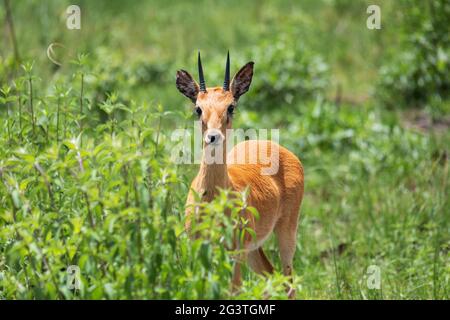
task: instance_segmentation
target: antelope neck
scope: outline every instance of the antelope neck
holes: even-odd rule
[[[197,177],[197,192],[199,192],[202,197],[203,201],[212,201],[214,197],[218,192],[218,188],[224,189],[229,188],[231,183],[229,179],[226,161],[226,152],[224,147],[223,164],[207,164],[205,160],[205,151],[204,149],[200,168]]]

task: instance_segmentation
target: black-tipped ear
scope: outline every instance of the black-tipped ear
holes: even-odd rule
[[[178,70],[176,76],[176,84],[177,88],[184,96],[188,97],[191,101],[195,103],[199,92],[199,86],[195,80],[193,78],[187,71],[183,70]]]
[[[238,100],[240,96],[247,92],[249,89],[252,79],[254,62],[249,62],[241,68],[236,74],[232,80],[230,88],[235,100]]]

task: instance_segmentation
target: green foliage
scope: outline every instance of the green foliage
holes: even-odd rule
[[[450,2],[443,0],[433,0],[429,1],[402,1],[402,9],[404,16],[405,24],[403,32],[406,38],[400,52],[381,70],[380,87],[380,93],[384,98],[387,104],[392,106],[399,103],[408,107],[415,107],[430,104],[435,107],[444,101],[449,99],[450,85],[450,39],[448,31],[448,22],[450,18]]]
[[[183,196],[187,191],[176,167],[170,161],[167,150],[159,149],[156,130],[143,118],[133,120],[133,127],[129,119],[119,123],[112,135],[106,127],[100,125],[94,135],[85,137],[81,147],[81,136],[58,143],[52,141],[38,149],[31,139],[19,148],[16,141],[1,151],[0,171],[1,181],[0,242],[2,282],[0,288],[1,298],[88,298],[219,298],[227,294],[232,263],[226,247],[230,247],[235,225],[230,222],[239,219],[236,215],[245,205],[243,197],[229,197],[225,190],[217,200],[208,204],[199,204],[203,219],[192,231],[201,235],[197,240],[189,240],[183,228]],[[75,291],[69,290],[66,270],[71,264],[81,268],[81,288]],[[233,212],[230,218],[222,214],[226,208]],[[50,138],[57,133],[52,125]]]
[[[324,93],[328,82],[327,66],[320,56],[309,51],[299,42],[294,34],[286,33],[282,33],[281,35],[262,42],[248,55],[258,63],[255,66],[257,78],[252,86],[252,90],[247,105],[259,109],[266,107],[275,108],[279,105],[291,105],[300,98],[305,99],[310,99]]]

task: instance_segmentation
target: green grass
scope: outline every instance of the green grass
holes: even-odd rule
[[[449,299],[450,275],[449,131],[418,131],[405,126],[402,112],[386,108],[372,97],[379,67],[399,40],[393,27],[399,24],[397,8],[389,2],[380,1],[386,28],[378,34],[365,29],[365,1],[305,1],[300,4],[273,0],[256,5],[236,1],[202,2],[132,2],[125,7],[121,2],[82,2],[82,31],[67,31],[62,15],[68,4],[57,1],[13,3],[12,8],[23,68],[14,65],[11,46],[0,48],[0,124],[3,129],[0,134],[0,298],[11,299],[115,299],[286,298],[283,275],[277,274],[265,280],[245,269],[243,290],[236,296],[228,293],[233,262],[225,247],[231,236],[231,221],[225,220],[226,229],[218,227],[227,206],[240,207],[244,204],[228,201],[226,193],[202,209],[209,218],[199,228],[203,237],[191,241],[184,232],[184,205],[189,185],[198,168],[193,165],[177,165],[169,158],[175,144],[169,139],[174,128],[192,128],[191,105],[175,90],[174,73],[182,67],[195,73],[195,52],[201,48],[208,85],[220,84],[226,49],[231,49],[233,70],[252,58],[257,65],[251,91],[243,98],[237,110],[235,128],[280,128],[280,142],[301,158],[305,169],[305,198],[302,206],[295,263],[297,297],[301,299]],[[58,69],[44,57],[50,42],[62,42],[67,48],[58,55],[64,65]],[[82,288],[73,292],[67,285],[67,269],[71,264],[80,267]],[[368,266],[379,266],[381,273],[381,289],[368,289]],[[269,257],[280,271],[276,241],[273,237],[264,245]],[[343,103],[334,103],[337,85],[342,85]],[[281,87],[268,94],[262,90],[275,83]],[[271,48],[285,45],[285,50]],[[0,22],[6,16],[0,11]]]

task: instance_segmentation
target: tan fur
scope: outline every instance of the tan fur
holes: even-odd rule
[[[273,272],[273,267],[263,252],[262,245],[273,231],[277,236],[284,275],[291,275],[293,258],[295,252],[299,211],[302,200],[304,187],[304,178],[302,165],[298,158],[288,150],[270,141],[261,141],[251,140],[237,144],[228,154],[223,156],[228,160],[223,164],[213,164],[207,165],[203,160],[200,166],[199,172],[191,184],[191,189],[202,196],[202,201],[211,201],[218,192],[217,187],[241,191],[248,186],[250,187],[248,203],[257,209],[260,215],[260,219],[250,219],[250,227],[254,229],[256,234],[256,239],[245,243],[246,257],[252,269],[256,272],[261,274]],[[233,94],[229,91],[224,91],[221,87],[207,88],[207,92],[199,92],[195,104],[203,109],[201,120],[203,124],[203,132],[209,129],[219,129],[225,138],[226,129],[231,127],[232,122],[227,113],[227,107],[234,102]],[[263,165],[260,160],[255,164],[233,164],[236,155],[243,154],[248,155],[252,147],[267,147],[268,154],[277,148],[279,154],[279,169],[275,175],[261,175],[261,168],[270,166],[270,164]],[[189,231],[192,217],[194,198],[193,192],[190,191],[187,199],[186,220],[186,227]],[[232,283],[236,288],[241,282],[240,261],[236,261]],[[293,291],[289,295],[293,297]]]

